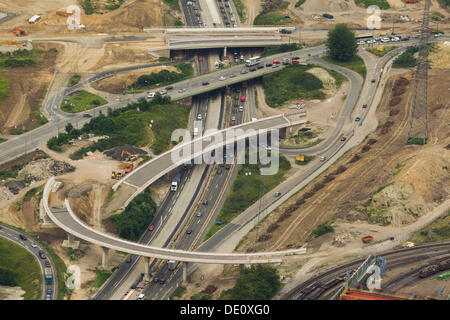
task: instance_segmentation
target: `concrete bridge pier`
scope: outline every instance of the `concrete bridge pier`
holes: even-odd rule
[[[67,233],[67,239],[63,241],[62,247],[74,249],[75,250],[79,248],[80,241],[73,240],[76,238],[72,235],[73,234]]]
[[[183,272],[182,277],[183,283],[187,282],[187,262],[183,262],[183,266],[182,264],[183,271],[182,269]]]
[[[224,46],[224,52],[223,57],[226,57],[227,53],[227,46]]]
[[[105,270],[108,266],[109,260],[109,248],[104,247],[100,247],[102,248],[102,266]]]
[[[149,264],[150,258],[148,257],[144,257],[144,276],[143,280],[146,281],[150,281],[149,270]]]

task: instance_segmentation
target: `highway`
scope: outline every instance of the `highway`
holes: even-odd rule
[[[33,242],[33,240],[27,237],[27,241],[20,238],[21,232],[7,226],[0,224],[0,236],[24,248],[31,253],[36,260],[40,267],[42,276],[42,299],[49,300],[56,300],[58,295],[58,276],[55,265],[51,257],[45,249],[41,245],[39,242]],[[49,268],[51,269],[53,277],[53,282],[50,286],[45,284],[45,277],[44,270],[46,266],[46,263],[49,263]],[[39,255],[39,250],[43,250],[45,253],[46,259],[41,259]],[[51,290],[49,299],[47,299],[47,290]],[[31,246],[35,243],[35,247]]]

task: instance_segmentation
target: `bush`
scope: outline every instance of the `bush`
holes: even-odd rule
[[[364,7],[365,8],[367,8],[372,5],[376,5],[377,6],[381,9],[389,9],[390,7],[389,2],[388,4],[387,0],[355,0],[355,3]]]
[[[298,0],[295,5],[296,8],[301,6],[301,5],[305,3],[305,0]]]
[[[271,266],[258,264],[260,265],[253,265],[249,268],[245,268],[241,273],[234,287],[223,292],[220,299],[227,300],[271,300],[282,286],[278,271]]]
[[[183,63],[175,66],[180,72],[180,73],[172,71],[166,70],[161,70],[160,72],[147,75],[143,75],[138,78],[136,82],[131,86],[135,87],[149,87],[157,85],[160,86],[180,81],[184,79],[189,76],[193,76],[193,69],[191,64],[187,63]]]
[[[393,68],[408,68],[415,67],[417,64],[417,60],[414,56],[415,53],[419,51],[417,47],[410,47],[402,54],[397,58],[394,60],[393,64]]]
[[[120,237],[134,241],[138,240],[154,217],[157,208],[149,193],[145,192],[140,194],[131,201],[125,209],[123,213],[110,217],[116,224]]]
[[[328,222],[320,225],[315,228],[312,232],[312,235],[316,238],[324,234],[334,232],[334,228],[330,225],[335,221],[332,220]]]

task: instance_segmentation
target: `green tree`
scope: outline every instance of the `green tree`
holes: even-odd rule
[[[336,27],[328,32],[327,46],[329,50],[329,53],[332,59],[336,61],[345,62],[349,61],[356,55],[357,49],[357,43],[354,32],[350,30],[346,24],[337,24]]]
[[[235,300],[270,300],[277,292],[281,288],[281,284],[278,271],[273,267],[265,265],[253,265],[249,268],[247,268],[242,271],[234,287],[223,292],[220,299]]]

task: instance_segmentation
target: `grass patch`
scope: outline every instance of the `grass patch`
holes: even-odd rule
[[[8,95],[10,91],[11,83],[10,85],[10,80],[4,75],[0,74],[0,102],[2,102]]]
[[[445,15],[441,14],[443,13],[438,12],[434,12],[433,11],[431,19],[432,18],[434,20],[438,20],[436,21],[443,20],[445,19]]]
[[[19,286],[26,292],[23,296],[25,300],[38,300],[41,298],[42,290],[42,282],[41,269],[35,258],[26,249],[3,238],[0,238],[0,259],[1,263],[0,268],[0,285],[15,286]]]
[[[367,8],[372,5],[378,6],[381,9],[389,9],[390,7],[390,6],[387,0],[355,0],[355,4],[362,6],[365,8]]]
[[[79,83],[79,82],[81,78],[81,76],[77,74],[75,74],[71,76],[68,83],[68,87],[71,87]]]
[[[249,268],[246,268],[240,272],[240,275],[234,287],[228,290],[223,291],[219,299],[222,300],[269,300],[275,296],[275,295],[282,286],[278,270],[272,266],[259,264],[260,265],[253,265]]]
[[[300,7],[301,5],[305,3],[306,0],[298,0],[295,5],[296,8]]]
[[[264,50],[261,56],[262,57],[264,57],[274,55],[280,53],[295,51],[301,49],[302,47],[300,44],[296,43],[293,43],[289,44],[284,44],[273,46],[268,46],[264,47]]]
[[[334,228],[331,226],[334,222],[333,218],[332,220],[318,226],[312,231],[311,236],[315,238],[320,237],[320,236],[325,234],[334,232]]]
[[[268,76],[263,79],[263,86],[265,93],[266,102],[269,106],[274,108],[283,106],[287,102],[296,99],[325,99],[326,95],[320,90],[324,87],[322,81],[313,74],[306,72],[306,71],[316,66],[312,65],[302,66],[304,65],[291,64],[278,72]]]
[[[414,57],[414,54],[419,51],[418,47],[411,47],[407,49],[407,50],[394,60],[392,67],[395,68],[411,68],[416,66],[417,64],[417,58]]]
[[[162,1],[172,9],[176,11],[181,11],[178,1],[179,0],[164,0]]]
[[[96,271],[96,276],[95,280],[93,284],[94,287],[98,288],[102,286],[110,276],[111,276],[112,272],[106,270],[98,269]]]
[[[366,50],[371,53],[379,57],[383,57],[385,55],[389,52],[397,48],[396,46],[386,46],[388,47],[383,47],[383,50],[379,50],[376,48],[367,48]]]
[[[347,81],[347,78],[342,74],[334,70],[330,69],[323,68],[335,79],[336,88],[340,88],[341,84]]]
[[[86,91],[82,91],[71,96],[68,100],[63,100],[61,107],[62,110],[69,113],[74,113],[81,112],[87,110],[106,104],[108,102],[104,98]]]
[[[283,13],[277,11],[269,12],[265,12],[263,11],[256,16],[253,24],[256,25],[282,25],[286,23],[286,22],[290,22],[290,18],[285,18]]]
[[[12,53],[0,53],[0,67],[9,67],[13,68],[22,67],[31,67],[36,65],[43,61],[45,57],[45,51],[37,49],[28,50],[22,49],[16,51]]]
[[[117,9],[123,4],[125,0],[108,0],[105,5],[104,8],[104,9],[112,11],[113,10]]]
[[[366,67],[362,58],[358,56],[354,56],[350,61],[346,62],[339,62],[334,60],[329,56],[324,56],[323,59],[328,62],[347,68],[359,73],[364,79],[366,75]]]
[[[285,178],[285,174],[291,167],[290,163],[284,156],[280,155],[279,160],[279,169],[277,173],[273,175],[261,175],[260,170],[263,166],[259,164],[246,164],[240,165],[237,176],[226,199],[217,219],[224,223],[221,225],[213,225],[206,237],[207,239],[213,235],[225,225],[233,220],[237,216],[257,201],[262,196],[261,191],[263,185],[265,193],[266,193],[281,183]],[[246,175],[246,173],[251,173],[251,175]]]
[[[407,144],[423,145],[427,143],[426,139],[417,137],[412,137],[407,140]]]
[[[171,296],[171,299],[175,297],[181,297],[186,291],[186,287],[182,286],[178,286],[180,287],[177,287],[174,291]]]
[[[241,21],[244,21],[245,19],[245,6],[241,0],[233,0],[233,2],[236,8],[236,10]]]
[[[409,240],[417,245],[425,243],[438,242],[445,241],[450,239],[450,210],[448,210],[447,214],[437,219],[432,223],[421,230],[417,232],[413,233],[413,234]]]
[[[162,70],[159,72],[140,76],[135,83],[128,87],[128,90],[132,90],[134,92],[137,90],[148,89],[166,85],[181,81],[193,76],[193,69],[192,64],[188,63],[182,63],[174,66],[178,69],[178,72],[166,70]]]

